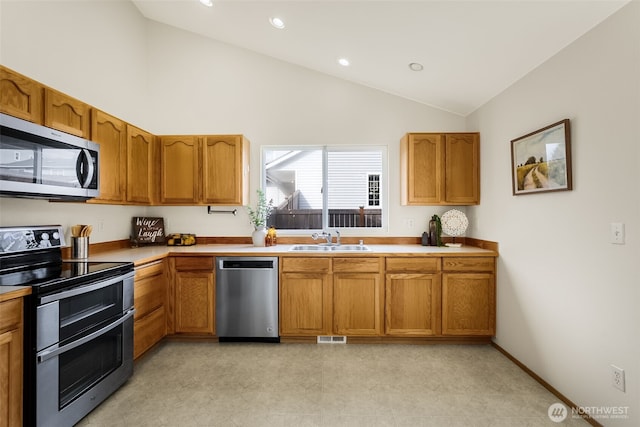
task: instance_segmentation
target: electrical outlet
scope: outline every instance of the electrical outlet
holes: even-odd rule
[[[413,228],[414,226],[414,219],[412,218],[406,218],[405,220],[405,224],[407,228]]]
[[[625,244],[625,234],[624,223],[610,223],[610,242],[613,244]]]
[[[612,385],[616,388],[624,392],[625,390],[625,377],[624,370],[614,365],[611,365],[612,373]]]

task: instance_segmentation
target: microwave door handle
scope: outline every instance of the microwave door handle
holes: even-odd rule
[[[58,348],[43,351],[37,354],[37,362],[42,363],[58,355],[73,349],[90,341],[104,334],[110,330],[122,324],[134,315],[136,309],[130,309],[124,316],[104,327],[80,339]]]
[[[91,155],[88,149],[85,149],[80,150],[76,164],[76,170],[77,178],[82,188],[88,188],[92,180],[94,173],[94,167]]]

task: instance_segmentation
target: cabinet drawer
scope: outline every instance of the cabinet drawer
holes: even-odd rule
[[[174,257],[175,269],[179,271],[187,271],[202,270],[213,271],[214,265],[213,257]]]
[[[379,272],[380,268],[380,258],[359,258],[355,257],[349,258],[339,258],[337,257],[333,259],[333,272]]]
[[[135,280],[139,280],[145,278],[159,275],[163,273],[164,265],[163,261],[157,261],[152,263],[146,264],[139,267],[136,267],[135,272]]]
[[[134,358],[137,358],[165,336],[166,336],[166,328],[165,311],[164,307],[160,307],[148,315],[134,322]]]
[[[417,258],[397,257],[388,257],[386,260],[386,271],[409,272],[425,272],[440,271],[441,267],[440,258],[433,258],[421,257]]]
[[[23,298],[18,298],[0,303],[0,332],[19,328],[22,322],[23,306]]]
[[[166,290],[162,281],[156,281],[152,277],[136,281],[134,285],[134,306],[136,310],[134,317],[136,319],[143,317],[155,309],[164,305],[165,301]]]
[[[495,259],[492,257],[443,257],[443,271],[469,271],[490,272],[494,272],[494,268]]]
[[[329,272],[331,268],[331,263],[330,258],[316,258],[286,257],[281,258],[282,272]]]

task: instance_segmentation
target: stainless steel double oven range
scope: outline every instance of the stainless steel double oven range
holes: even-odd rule
[[[72,426],[84,417],[116,390],[133,374],[133,263],[62,261],[61,249],[64,245],[64,234],[61,226],[38,226],[34,227],[0,227],[0,285],[27,285],[32,287],[32,295],[25,300],[24,426]]]

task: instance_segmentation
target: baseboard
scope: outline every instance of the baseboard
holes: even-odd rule
[[[492,341],[491,340],[491,345],[504,355],[515,364],[544,387],[566,405],[573,409],[579,409],[579,406],[577,405],[561,393],[542,378],[499,345]],[[586,414],[581,415],[584,420],[593,426],[598,427],[602,427],[604,426]]]

